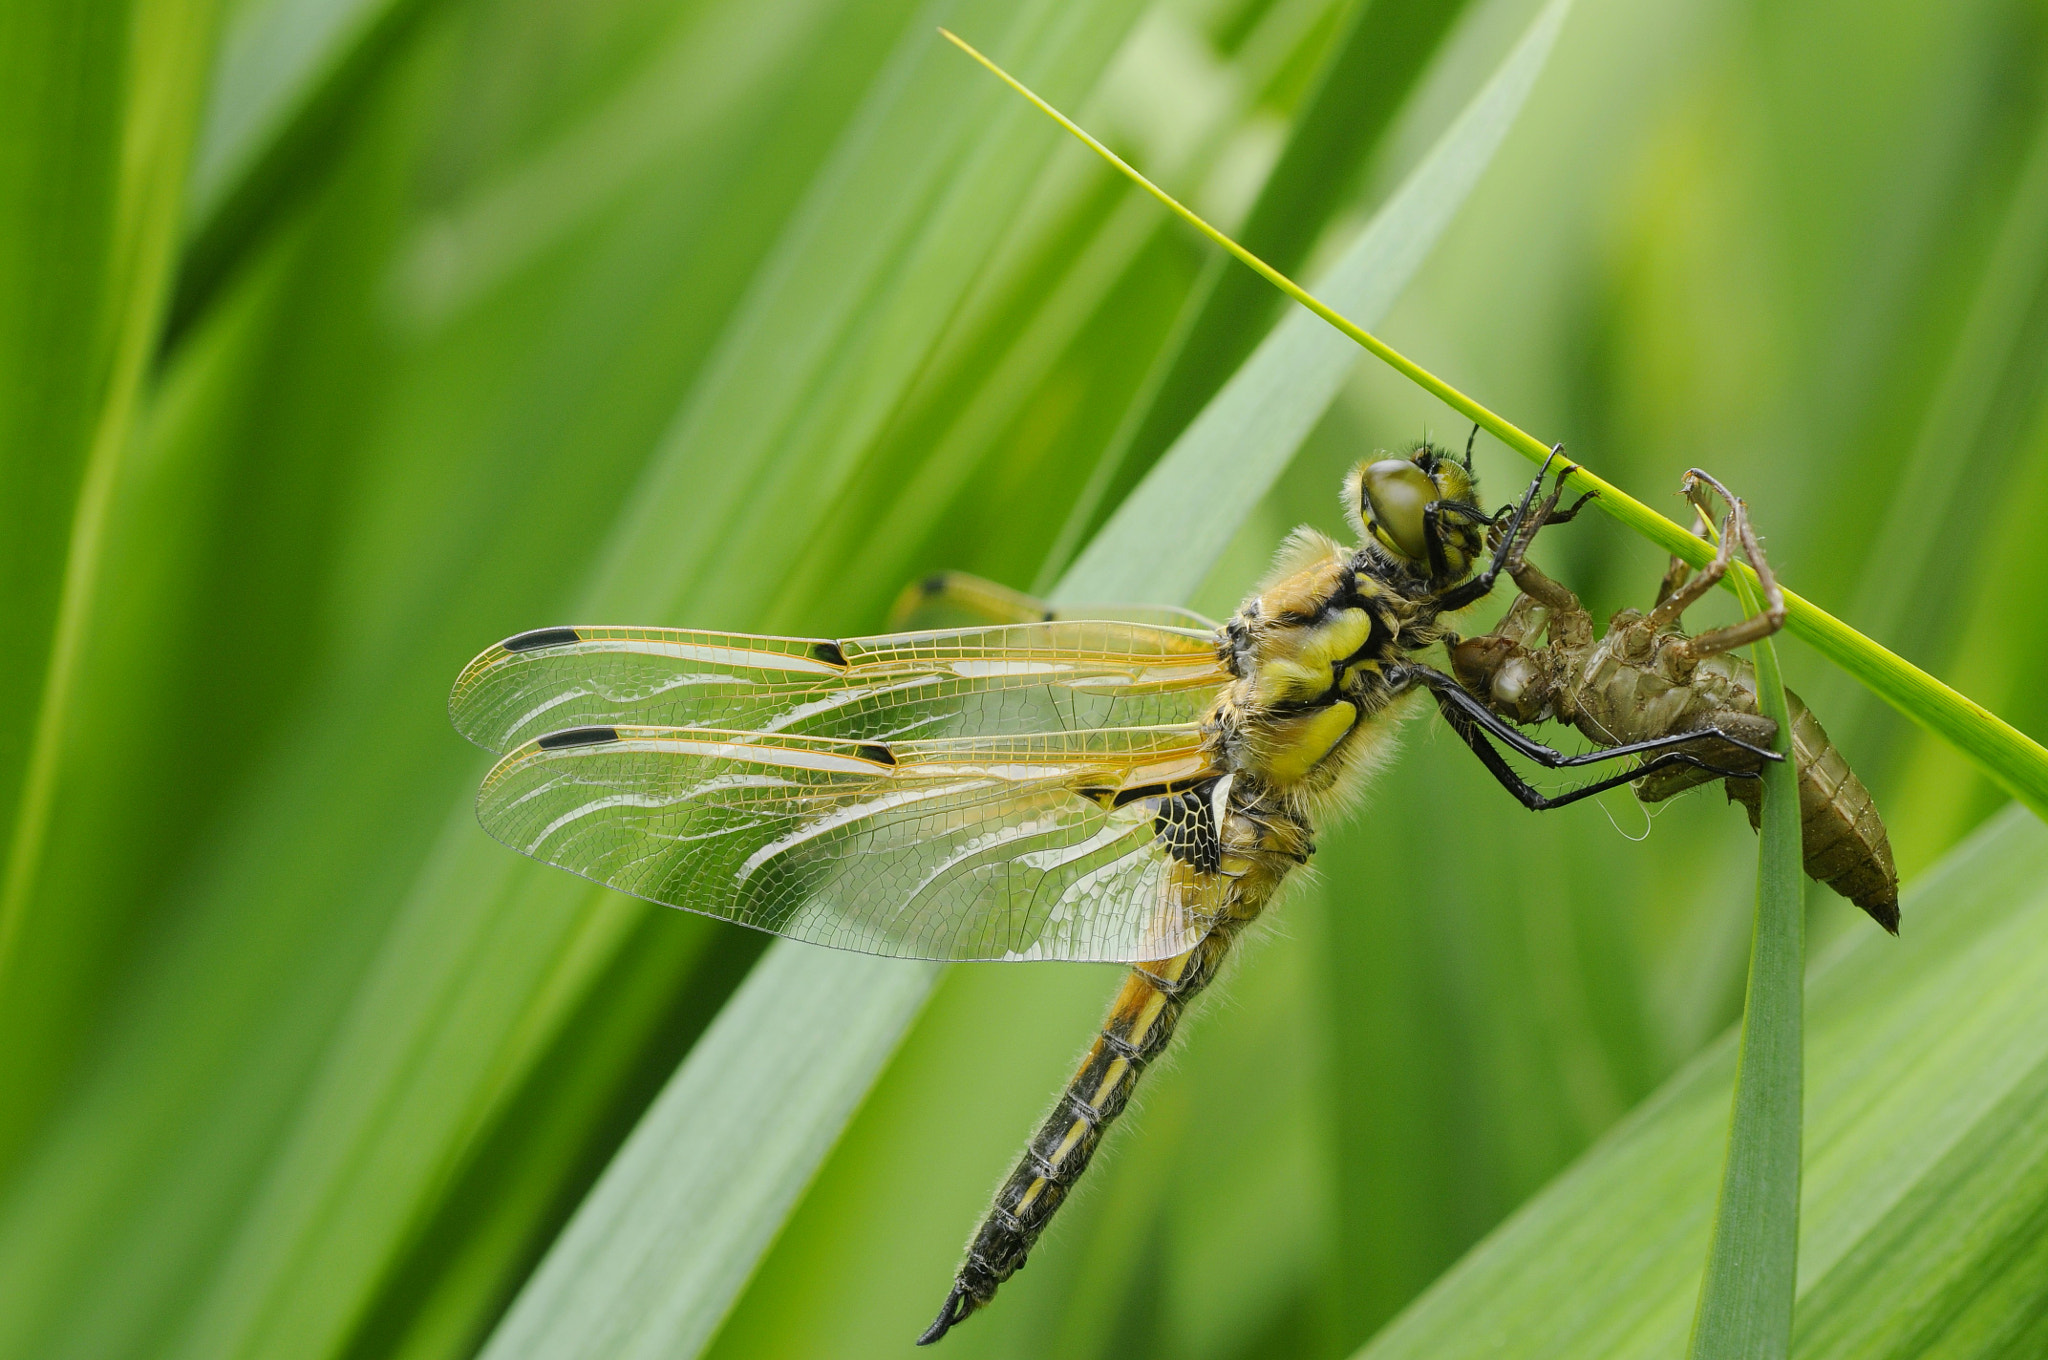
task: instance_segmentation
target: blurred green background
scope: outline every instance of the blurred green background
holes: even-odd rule
[[[576,619],[846,635],[874,629],[905,580],[943,566],[1043,589],[1280,314],[1266,289],[1125,187],[932,35],[956,28],[1280,266],[1313,276],[1443,128],[1530,18],[1525,0],[972,0],[919,4],[728,0],[23,0],[0,23],[0,593],[12,616],[0,677],[0,1357],[471,1355],[645,1106],[761,951],[757,936],[596,892],[490,844],[467,810],[486,761],[446,726],[446,685],[479,647],[521,628]],[[1578,1],[1541,83],[1484,181],[1380,333],[1422,363],[1672,515],[1682,470],[1703,464],[1746,495],[1786,582],[2038,737],[2048,736],[2048,629],[2036,550],[2048,523],[2048,6],[2037,0]],[[1649,818],[1622,793],[1538,821],[1504,798],[1430,722],[1414,723],[1401,757],[1196,1020],[1020,1278],[946,1346],[968,1356],[1345,1356],[1736,1017],[1754,847],[1741,815],[1700,794]],[[1100,1014],[1109,968],[956,966],[784,1227],[710,1349],[722,1357],[898,1354],[929,1318],[985,1200]],[[1875,791],[1910,879],[2002,803],[1962,761],[1788,642],[1788,671]],[[1338,531],[1337,476],[1367,451],[1465,432],[1444,409],[1365,361],[1204,588],[1199,606],[1225,613],[1296,522]],[[1548,562],[1602,614],[1653,591],[1660,558],[1597,516],[1547,541]],[[1814,892],[1812,946],[1869,926],[1841,900]],[[1502,498],[1527,469],[1482,443],[1489,495]]]

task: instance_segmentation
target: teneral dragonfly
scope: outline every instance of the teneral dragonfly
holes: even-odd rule
[[[1106,960],[1132,965],[1100,1034],[975,1235],[927,1343],[985,1304],[1024,1258],[1234,940],[1314,848],[1314,826],[1357,790],[1406,700],[1423,689],[1465,700],[1498,732],[1514,732],[1417,656],[1445,635],[1444,618],[1488,593],[1543,478],[1513,507],[1484,512],[1469,463],[1421,444],[1407,456],[1363,463],[1346,478],[1342,498],[1358,547],[1300,529],[1281,550],[1272,573],[1220,631],[1184,626],[1185,616],[1060,619],[848,639],[780,638],[648,628],[566,626],[526,632],[488,649],[462,672],[450,702],[456,728],[504,757],[484,781],[477,806],[485,829],[516,850],[629,893],[813,943],[899,957],[959,960]],[[1649,768],[1702,764],[1681,739],[1568,758],[1515,736],[1543,764],[1567,767],[1649,751]]]

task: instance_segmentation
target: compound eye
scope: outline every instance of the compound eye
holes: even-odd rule
[[[1412,461],[1387,458],[1365,467],[1361,480],[1362,499],[1361,514],[1383,545],[1414,561],[1426,560],[1428,553],[1423,510],[1439,496],[1434,481]]]

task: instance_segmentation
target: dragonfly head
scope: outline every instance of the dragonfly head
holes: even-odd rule
[[[1449,648],[1453,672],[1464,687],[1502,715],[1522,724],[1552,718],[1554,698],[1548,672],[1526,646],[1497,634],[1489,634],[1457,640]]]
[[[1423,442],[1405,458],[1389,457],[1361,462],[1347,477],[1343,493],[1345,513],[1363,542],[1375,546],[1441,587],[1468,577],[1483,550],[1488,519],[1476,504],[1477,484],[1468,464]],[[1436,515],[1426,513],[1432,504],[1439,506]]]

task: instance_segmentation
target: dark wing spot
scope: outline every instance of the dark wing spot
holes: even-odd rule
[[[1190,864],[1199,871],[1212,873],[1220,870],[1221,844],[1208,801],[1213,780],[1202,785],[1170,795],[1160,801],[1155,818],[1155,834],[1172,858]]]
[[[541,736],[536,743],[539,748],[548,750],[606,743],[618,740],[617,728],[605,726],[586,726],[559,731]]]
[[[582,640],[574,628],[562,627],[552,627],[530,630],[507,639],[499,645],[508,652],[520,652],[542,648],[574,644]]]
[[[844,667],[848,664],[842,650],[836,642],[824,641],[813,643],[810,648],[810,653],[813,658],[835,666]]]
[[[894,766],[897,762],[890,747],[882,743],[863,743],[856,748],[861,758],[880,764]]]
[[[929,597],[945,593],[949,586],[949,577],[942,573],[926,577],[920,584],[920,588],[923,594]]]

